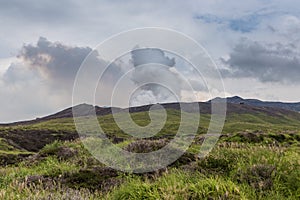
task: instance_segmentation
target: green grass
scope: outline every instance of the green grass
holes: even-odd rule
[[[75,156],[66,160],[61,160],[55,155],[47,156],[43,159],[32,162],[25,161],[16,166],[9,166],[0,170],[0,198],[4,199],[9,197],[13,199],[28,198],[32,199],[36,198],[40,199],[50,197],[57,198],[66,195],[71,199],[79,194],[88,199],[202,199],[296,199],[300,197],[300,165],[299,161],[300,155],[299,146],[291,146],[287,147],[248,143],[220,142],[214,149],[209,156],[203,159],[198,159],[192,162],[176,167],[171,167],[161,174],[156,174],[149,176],[121,173],[113,180],[118,181],[122,184],[113,185],[109,190],[102,191],[102,187],[91,189],[91,186],[95,186],[100,179],[97,175],[97,171],[92,170],[95,166],[102,168],[105,167],[98,163],[87,153],[78,140],[73,142],[57,142],[44,148],[41,152],[41,154],[49,153],[62,146],[76,149],[79,153]],[[26,178],[33,175],[38,175],[47,179],[29,184],[26,182]],[[61,180],[60,177],[70,177],[74,180],[81,180],[81,182],[69,184]],[[45,188],[45,184],[51,184]],[[111,180],[107,177],[109,184]]]
[[[108,194],[106,198],[113,199],[206,199],[210,198],[215,199],[225,198],[232,199],[244,199],[245,195],[237,185],[233,182],[227,179],[224,179],[220,177],[215,178],[202,176],[204,175],[197,172],[193,173],[187,172],[181,171],[183,170],[174,169],[153,181],[149,180],[144,180],[139,177],[134,176],[130,178],[120,187]]]
[[[80,140],[68,141],[53,141],[38,152],[34,153],[19,149],[6,139],[7,135],[15,131],[34,130],[48,130],[54,134],[60,134],[63,130],[65,135],[76,130],[72,119],[55,119],[34,124],[5,127],[0,127],[0,159],[18,157],[13,164],[5,164],[0,167],[0,199],[151,199],[273,199],[300,199],[300,122],[291,116],[268,116],[264,114],[251,115],[247,114],[235,114],[227,116],[222,136],[218,143],[210,154],[202,159],[196,158],[201,145],[195,141],[188,150],[188,153],[164,170],[146,174],[135,174],[111,171],[93,157],[84,147]],[[117,137],[124,139],[115,145],[125,150],[130,145],[138,145],[139,141],[132,138],[118,128],[111,115],[107,115],[97,118],[106,134],[111,138]],[[165,126],[153,139],[161,141],[170,139],[176,134],[180,119],[180,113],[175,110],[167,110],[168,116]],[[133,120],[142,127],[150,124],[148,112],[132,113]],[[200,124],[196,138],[200,139],[206,131],[210,120],[210,115],[201,115]],[[192,119],[194,114],[185,114]],[[187,122],[184,126],[189,127],[191,123]],[[85,138],[86,142],[94,138]]]
[[[0,151],[3,151],[1,152],[6,151],[11,151],[15,149],[14,147],[7,142],[4,138],[0,138]]]

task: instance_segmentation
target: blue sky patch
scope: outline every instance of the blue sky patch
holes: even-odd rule
[[[224,18],[214,15],[210,14],[199,15],[195,16],[195,18],[204,22],[207,23],[223,24],[227,26],[232,30],[244,33],[252,32],[253,31],[257,28],[264,17],[267,17],[264,15],[258,14],[254,13],[254,14],[243,16],[245,17],[231,19],[227,18],[224,17]]]

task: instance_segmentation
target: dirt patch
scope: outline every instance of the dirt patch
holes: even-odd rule
[[[113,169],[106,167],[93,167],[95,168],[87,169],[82,169],[75,173],[69,173],[62,176],[61,182],[69,187],[74,188],[85,188],[89,189],[94,190],[108,191],[111,188],[119,184],[120,184],[121,180],[118,176],[119,175],[117,171]]]
[[[20,154],[14,153],[1,153],[0,156],[0,166],[14,165],[17,164],[22,161],[26,158],[30,156],[31,155],[33,154],[29,153],[18,153]]]
[[[55,141],[56,140],[65,141],[77,139],[79,137],[77,133],[75,132],[60,131],[48,130],[30,130],[10,129],[12,130],[8,130],[4,133],[0,132],[0,137],[4,138],[9,141],[12,141],[12,145],[17,149],[21,148],[31,152],[37,152],[41,149],[47,144],[49,144]]]

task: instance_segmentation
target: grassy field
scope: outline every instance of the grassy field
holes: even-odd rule
[[[209,123],[210,115],[201,115],[200,124],[195,140],[186,153],[180,158],[166,168],[150,173],[138,174],[121,172],[107,167],[95,159],[84,147],[81,140],[75,138],[70,140],[64,135],[73,134],[75,130],[72,118],[56,119],[32,124],[0,127],[0,156],[1,160],[0,175],[0,199],[300,199],[300,124],[298,120],[290,116],[270,116],[262,113],[260,114],[236,114],[228,115],[221,138],[209,156],[202,159],[197,157],[203,137]],[[99,121],[108,137],[120,147],[133,152],[146,152],[158,149],[172,139],[178,128],[180,116],[179,112],[175,110],[168,110],[168,117],[164,128],[155,136],[149,139],[139,140],[134,139],[118,128],[111,115],[99,117]],[[138,125],[147,125],[149,121],[148,112],[132,113],[132,117]],[[34,136],[48,145],[39,145],[34,142],[18,142],[27,136],[34,141]],[[36,145],[36,148],[27,149],[31,145]]]

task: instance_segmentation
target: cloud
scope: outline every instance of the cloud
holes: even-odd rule
[[[240,16],[237,18],[230,18],[220,17],[216,15],[209,14],[206,14],[202,15],[196,15],[196,19],[200,20],[208,24],[215,24],[219,26],[226,27],[226,29],[230,29],[234,31],[244,33],[248,33],[253,31],[257,29],[257,28],[260,24],[263,18],[263,17],[256,14],[253,14],[244,16]]]
[[[21,62],[19,63],[17,68],[13,63],[4,74],[5,82],[12,82],[18,79],[26,79],[26,76],[22,78],[20,74],[22,70],[21,64],[24,68],[29,69],[37,75],[41,76],[46,81],[48,81],[49,86],[53,85],[53,87],[67,90],[71,92],[76,75],[82,63],[89,54],[89,65],[92,65],[95,70],[98,68],[106,68],[108,64],[106,60],[101,59],[97,51],[93,50],[89,47],[84,47],[68,46],[58,42],[51,42],[41,36],[35,45],[24,45],[21,50],[18,56]],[[105,80],[107,84],[115,80],[119,76],[122,71],[121,67],[114,63],[112,63],[106,73]]]
[[[167,66],[172,67],[176,64],[175,62],[175,58],[171,58],[171,60],[169,57],[165,56],[165,54],[162,50],[155,48],[148,48],[144,49],[135,49],[131,51],[132,57],[132,61],[134,66],[136,67],[140,65],[152,63],[156,63]]]
[[[53,43],[44,38],[41,37],[38,41],[36,45],[24,45],[21,50],[17,59],[14,59],[7,69],[0,74],[0,94],[1,96],[0,105],[6,105],[1,107],[2,112],[6,115],[1,115],[0,120],[2,122],[28,119],[49,114],[49,113],[57,111],[57,109],[62,109],[71,105],[71,96],[73,83],[76,73],[79,68],[81,63],[87,54],[91,52],[91,49],[87,47],[72,47],[64,45],[60,43]]]
[[[230,30],[242,33],[249,33],[254,31],[258,29],[262,22],[272,16],[279,15],[280,13],[271,10],[271,9],[267,7],[265,8],[261,8],[258,10],[248,13],[243,13],[238,15],[232,16],[234,15],[226,16],[221,16],[217,14],[200,14],[202,15],[196,14],[195,18],[209,24],[216,24],[216,25],[225,27]]]
[[[42,78],[36,71],[29,68],[25,67],[23,62],[15,62],[11,64],[7,71],[3,74],[0,75],[0,95],[1,97],[0,102],[2,114],[0,117],[0,122],[11,122],[19,120],[31,119],[40,116],[44,116],[50,113],[57,111],[57,109],[62,109],[70,105],[69,93],[64,90],[61,90],[61,87],[55,89],[49,86],[49,83]]]
[[[238,19],[234,19],[229,21],[229,26],[232,30],[237,31],[241,31],[239,32],[246,33],[251,32],[256,29],[258,25],[259,25],[261,21],[261,17],[257,15],[251,15]]]
[[[176,63],[174,58],[170,58],[166,56],[164,52],[160,49],[156,48],[138,48],[131,51],[131,61],[134,67],[134,70],[131,76],[131,80],[137,85],[138,89],[134,95],[133,94],[131,105],[139,105],[151,102],[152,103],[171,101],[178,101],[180,98],[180,93],[184,84],[182,79],[174,67]]]
[[[8,69],[3,73],[2,77],[2,81],[7,85],[15,85],[23,83],[25,83],[29,80],[32,80],[38,77],[38,75],[35,71],[27,69],[22,63],[18,62],[13,62],[15,63],[11,63]]]
[[[123,71],[123,76],[116,76],[118,81],[114,82],[113,87],[106,87],[104,88],[100,81],[96,96],[99,97],[97,104],[102,105],[119,106],[124,107],[158,103],[169,102],[186,101],[199,100],[193,92],[207,89],[201,76],[195,72],[193,67],[179,56],[176,55],[158,48],[142,48],[136,47],[127,54],[114,61],[113,64],[121,63]]]
[[[228,66],[228,69],[223,70],[223,75],[226,77],[233,77],[237,78],[248,77],[252,77],[257,79],[263,82],[280,82],[291,83],[300,82],[299,76],[300,72],[300,58],[299,49],[292,44],[286,44],[278,42],[276,43],[265,43],[246,39],[242,39],[234,48],[230,54],[228,59],[223,61],[224,64]]]
[[[140,105],[150,103],[159,103],[185,101],[199,101],[199,96],[195,95],[200,92],[207,92],[207,88],[204,81],[200,75],[194,71],[194,68],[180,57],[166,52],[157,48],[138,48],[131,51],[131,61],[134,67],[133,73],[131,75],[131,79],[138,89],[133,94],[131,98],[131,105]]]
[[[24,45],[18,57],[24,60],[27,65],[37,70],[44,76],[49,79],[54,79],[59,82],[72,81],[75,77],[78,70],[85,57],[93,50],[88,47],[72,47],[66,46],[60,43],[53,43],[47,40],[46,38],[40,37],[36,45]]]
[[[286,14],[279,16],[272,20],[268,25],[269,29],[274,33],[282,36],[292,43],[300,43],[300,34],[299,36],[300,28],[300,18],[294,15]]]
[[[85,80],[84,87],[94,87],[95,85],[89,81],[89,77],[97,77],[95,71],[100,68],[105,69],[98,86],[96,97],[96,103],[100,105],[110,105],[111,100],[109,95],[113,90],[119,79],[121,79],[125,71],[129,66],[133,69],[130,78],[122,82],[119,97],[113,106],[120,106],[124,105],[124,96],[132,91],[137,87],[138,88],[131,98],[130,105],[138,105],[151,103],[180,101],[184,99],[183,92],[188,92],[189,88],[188,84],[192,84],[197,90],[201,89],[200,82],[193,77],[177,70],[176,65],[175,57],[170,57],[163,51],[156,48],[134,49],[128,57],[124,57],[125,60],[117,60],[112,63],[103,60],[97,52],[88,47],[69,46],[58,42],[52,42],[41,36],[35,44],[29,44],[23,45],[18,56],[18,59],[13,62],[0,77],[1,102],[5,103],[10,102],[12,103],[6,107],[7,112],[12,111],[10,116],[19,115],[18,119],[24,119],[30,114],[27,108],[28,106],[35,110],[41,110],[42,115],[57,111],[57,108],[63,108],[71,105],[71,98],[74,80],[83,60],[88,56],[86,63],[90,66],[88,72],[84,74]],[[85,103],[95,103],[86,101],[84,90],[80,95]],[[191,82],[187,84],[182,76],[185,76]],[[185,71],[184,63],[181,63],[181,68]],[[7,115],[6,119],[11,119]],[[34,116],[39,115],[36,112]],[[13,95],[14,101],[11,100]]]
[[[88,64],[92,66],[90,73],[99,68],[105,69],[109,63],[102,59],[97,52],[88,47],[82,47],[70,46],[57,42],[50,42],[45,38],[41,37],[35,45],[24,45],[19,54],[18,59],[14,59],[12,63],[0,75],[0,105],[5,105],[5,108],[2,108],[3,112],[10,114],[0,117],[0,121],[21,120],[30,118],[29,116],[35,117],[39,115],[45,115],[70,106],[72,103],[72,91],[75,78],[83,60],[89,55],[89,59]],[[102,84],[107,87],[113,84],[122,72],[122,67],[114,63],[105,72]],[[88,78],[90,74],[85,74]]]
[[[70,19],[75,16],[70,12],[77,7],[76,4],[72,4],[72,2],[64,0],[58,3],[59,2],[50,1],[38,2],[35,0],[27,0],[26,2],[14,0],[9,1],[1,1],[0,15],[5,17],[13,15],[14,17],[28,22],[33,21],[41,23],[62,23],[61,19]]]
[[[299,94],[295,93],[289,95],[290,99],[286,96],[290,89],[280,82],[291,82],[296,83],[299,71],[292,67],[294,58],[294,64],[298,62],[299,36],[299,11],[300,1],[292,0],[283,1],[279,0],[264,1],[258,0],[247,0],[240,3],[234,0],[210,1],[177,1],[169,0],[164,4],[158,1],[143,1],[133,0],[129,2],[121,1],[96,1],[63,0],[58,2],[47,0],[39,3],[35,0],[21,1],[13,0],[11,1],[2,1],[0,9],[1,24],[0,39],[0,59],[15,56],[19,53],[21,43],[33,43],[41,35],[61,43],[41,39],[41,44],[45,44],[46,48],[38,44],[26,45],[27,49],[25,55],[27,61],[23,58],[13,62],[7,71],[7,67],[0,69],[0,102],[2,114],[0,121],[7,119],[22,119],[26,117],[47,114],[70,105],[70,95],[73,78],[79,65],[76,61],[72,66],[72,59],[82,58],[88,53],[89,47],[94,46],[112,35],[128,29],[150,26],[169,28],[180,31],[190,36],[203,45],[210,53],[213,59],[217,60],[221,57],[227,58],[221,63],[229,69],[223,71],[227,78],[226,85],[232,94],[248,95],[250,92],[239,93],[244,87],[250,85],[256,91],[254,85],[264,86],[270,93],[274,93],[280,99],[299,101]],[[180,71],[181,64],[175,56],[175,66],[161,68],[156,74],[158,80],[170,80],[174,86],[182,88],[176,74],[187,76],[193,86],[198,86],[197,90],[202,91],[201,82],[196,74],[191,73],[187,75]],[[238,39],[245,36],[249,38],[245,45],[260,47],[264,53],[257,55],[257,59],[249,58],[249,47],[239,47],[242,52],[233,48]],[[108,91],[107,85],[115,83],[122,71],[117,63],[116,66],[107,71],[106,79],[102,82]],[[145,94],[139,97],[157,100],[165,98],[155,94],[150,90],[145,90]],[[286,50],[281,49],[278,55],[272,51],[279,44],[293,52],[286,56],[282,55]],[[153,79],[155,70],[145,69],[138,72],[145,77],[149,72],[148,80]],[[94,62],[104,67],[107,63],[95,54]],[[60,51],[64,54],[68,64],[64,64],[64,58],[54,53]],[[166,55],[170,58],[163,61],[171,64],[172,57]],[[244,57],[239,60],[237,56],[240,52]],[[47,52],[38,56],[37,51]],[[75,52],[79,53],[77,57],[71,57]],[[259,64],[248,68],[253,62]],[[125,94],[127,85],[122,85]],[[181,97],[188,96],[180,92]],[[30,114],[30,110],[36,110],[36,112]],[[273,84],[276,80],[279,84]],[[123,101],[121,95],[119,101]],[[134,86],[139,85],[138,81]],[[33,52],[32,56],[28,52]],[[271,65],[276,67],[266,67]],[[236,80],[231,85],[232,80]],[[71,46],[66,44],[75,44]]]

